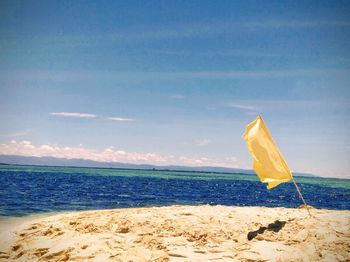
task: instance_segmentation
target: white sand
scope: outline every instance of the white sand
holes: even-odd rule
[[[121,209],[66,213],[36,218],[30,217],[18,220],[0,221],[0,261],[164,261],[350,261],[350,211],[311,210],[313,215],[311,219],[305,209],[268,208],[262,207],[240,207],[206,206],[175,206],[155,208]]]

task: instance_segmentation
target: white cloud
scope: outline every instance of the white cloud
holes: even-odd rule
[[[135,121],[135,119],[130,118],[116,117],[108,117],[108,120],[116,121],[120,121],[129,122]]]
[[[0,155],[10,155],[33,156],[39,157],[48,156],[60,158],[75,159],[84,159],[102,162],[116,162],[140,164],[172,165],[208,166],[235,167],[239,167],[238,164],[237,159],[234,157],[215,158],[203,156],[199,157],[191,156],[177,156],[171,155],[167,156],[152,152],[131,152],[116,149],[113,147],[108,147],[103,150],[97,150],[81,147],[83,146],[73,147],[62,147],[55,145],[44,144],[39,146],[33,145],[31,141],[25,141],[17,142],[16,140],[12,140],[5,144],[0,144]]]
[[[51,112],[50,115],[66,117],[77,118],[96,118],[97,116],[98,115],[86,113],[68,112]],[[108,120],[115,121],[128,122],[135,121],[135,119],[122,117],[107,117]]]
[[[253,106],[251,106],[245,105],[232,103],[227,106],[238,109],[243,109],[252,111],[257,109]]]
[[[211,142],[212,141],[206,138],[205,138],[203,139],[202,139],[198,141],[197,141],[196,145],[199,146],[206,146],[210,144]]]
[[[244,110],[246,115],[252,116],[256,116],[260,113],[256,112],[258,111],[258,108],[254,106],[248,105],[237,103],[232,103],[227,106],[235,109]]]
[[[120,150],[116,150],[112,147],[109,147],[101,151],[85,148],[81,146],[75,147],[60,147],[56,145],[48,145],[46,144],[38,146],[33,145],[30,141],[24,141],[18,142],[12,139],[9,143],[5,144],[0,144],[0,154],[9,155],[38,156],[36,157],[48,156],[62,158],[75,159],[73,158],[86,159],[104,162],[114,162],[137,163],[151,163],[160,164],[164,163],[166,159],[162,156],[158,154],[154,153],[127,152]]]
[[[83,113],[69,112],[50,112],[52,113],[48,113],[51,115],[67,117],[80,118],[94,118],[97,116],[94,114]]]
[[[181,156],[179,157],[178,158],[178,162],[181,164],[191,166],[211,166],[224,167],[235,168],[239,168],[239,166],[236,158],[234,157],[217,158],[199,157],[195,157]]]

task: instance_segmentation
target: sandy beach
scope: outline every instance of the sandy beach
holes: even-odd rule
[[[146,208],[104,210],[64,213],[41,217],[31,217],[1,221],[0,250],[0,261],[350,261],[350,211],[311,210],[313,217],[309,217],[308,212],[304,209],[271,208],[261,207],[235,207],[202,205],[204,206],[177,206]]]

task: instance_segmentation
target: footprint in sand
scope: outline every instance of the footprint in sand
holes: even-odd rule
[[[9,259],[10,257],[10,255],[8,253],[0,251],[0,259]]]
[[[80,249],[85,249],[90,245],[84,245],[80,247],[82,248]]]
[[[38,248],[37,250],[36,248],[33,254],[38,257],[41,257],[49,252],[49,248]]]
[[[183,258],[187,258],[185,257],[187,256],[176,253],[168,253],[169,256],[174,257]]]
[[[80,224],[74,229],[77,231],[83,233],[91,233],[95,232],[96,233],[101,232],[100,228],[95,225],[96,224],[90,223],[88,224]]]
[[[47,230],[42,233],[43,236],[49,236],[56,237],[64,234],[64,232],[59,228],[55,228],[57,227],[50,226]]]
[[[129,227],[125,226],[123,226],[119,227],[116,231],[118,233],[128,233],[130,231]]]
[[[32,225],[32,226],[26,229],[26,230],[30,231],[28,230],[33,230],[39,228],[35,225]]]
[[[54,253],[48,254],[42,257],[41,258],[41,259],[46,260],[63,261],[68,261],[70,258],[71,254],[74,249],[75,248],[68,248]]]
[[[5,254],[4,256],[3,254],[3,256],[9,258],[11,254],[13,259],[17,259],[21,257],[24,253],[22,249],[23,249],[22,245],[18,244],[16,245],[15,245],[11,247],[11,251],[10,255],[7,255],[7,253],[3,252],[0,253]],[[4,257],[0,257],[2,258]]]
[[[18,245],[12,246],[12,250],[15,251],[19,250],[19,249],[23,247],[19,244]]]
[[[14,258],[17,259],[21,257],[21,256],[25,254],[23,253],[25,252],[21,251],[17,254],[16,254]]]

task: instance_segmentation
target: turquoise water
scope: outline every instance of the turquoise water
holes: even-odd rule
[[[222,179],[245,180],[258,182],[259,180],[257,176],[248,174],[238,173],[237,174],[227,173],[194,172],[169,171],[126,169],[100,168],[72,167],[62,167],[40,166],[31,166],[9,165],[0,165],[0,172],[8,171],[15,172],[22,172],[26,173],[30,172],[47,173],[73,173],[89,175],[112,176],[142,177],[149,177],[169,179],[175,178],[188,179],[200,179],[209,180]],[[315,177],[297,177],[294,179],[299,183],[318,185],[328,187],[350,189],[350,179],[327,178]]]
[[[255,175],[244,174],[189,172],[146,170],[128,170],[100,168],[59,167],[33,166],[0,165],[0,181],[1,185],[0,194],[0,216],[20,216],[34,213],[109,208],[148,206],[158,206],[176,204],[214,204],[249,206],[249,205],[296,207],[302,204],[292,183],[285,183],[271,190],[267,190],[265,185],[261,183]],[[342,209],[350,209],[350,180],[312,177],[295,177],[308,203],[319,208]]]

